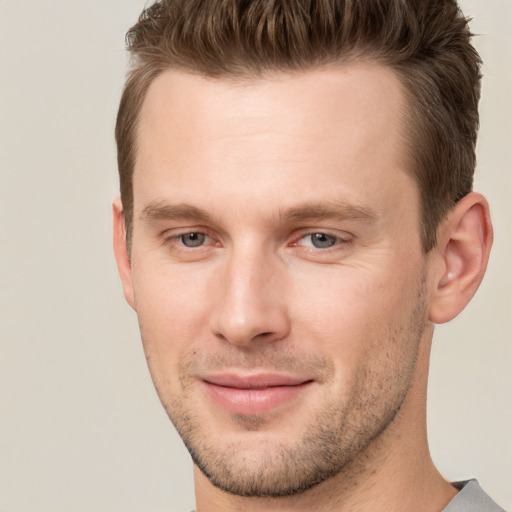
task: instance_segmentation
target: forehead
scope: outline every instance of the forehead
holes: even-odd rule
[[[301,72],[276,72],[257,78],[228,78],[212,79],[197,74],[168,70],[157,77],[150,86],[141,110],[138,129],[141,136],[146,130],[166,136],[176,129],[173,137],[188,137],[192,130],[199,144],[213,125],[219,136],[223,133],[242,129],[241,135],[256,135],[255,131],[284,128],[293,133],[320,138],[333,134],[347,137],[351,131],[353,141],[362,133],[352,130],[361,127],[369,138],[379,132],[380,139],[385,136],[384,128],[397,127],[405,101],[400,81],[390,68],[370,62],[363,62]]]
[[[137,153],[134,177],[134,203],[141,209],[148,200],[177,200],[180,193],[186,194],[189,200],[205,201],[204,191],[215,192],[217,201],[236,195],[252,202],[290,202],[299,198],[307,201],[326,193],[338,194],[341,186],[344,197],[358,202],[375,199],[383,187],[405,179],[407,164],[403,141],[404,127],[402,122],[405,99],[400,82],[391,69],[372,63],[359,63],[303,72],[276,73],[257,79],[211,79],[185,72],[166,71],[153,82],[148,91],[141,113],[138,128]]]

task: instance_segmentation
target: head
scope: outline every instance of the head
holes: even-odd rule
[[[289,2],[283,0],[263,1],[242,1],[176,0],[157,2],[143,12],[138,22],[127,34],[128,47],[132,54],[132,65],[121,100],[116,129],[121,192],[129,243],[131,235],[133,208],[133,173],[136,157],[138,119],[147,91],[154,79],[167,69],[183,70],[209,77],[254,78],[273,72],[313,69],[330,64],[364,60],[381,63],[394,71],[402,84],[407,101],[404,114],[406,139],[410,161],[408,171],[416,182],[420,193],[422,245],[426,253],[436,245],[436,229],[448,211],[472,189],[478,121],[478,104],[480,92],[479,57],[471,44],[468,25],[455,0],[412,2],[404,0],[374,0],[362,3],[354,0],[325,0]]]
[[[250,497],[279,497],[301,493],[344,474],[356,474],[404,457],[403,452],[416,444],[422,454],[428,357],[434,322],[449,320],[461,310],[478,287],[487,259],[491,233],[485,199],[471,192],[477,119],[478,59],[470,44],[466,22],[453,2],[359,2],[197,1],[159,2],[148,9],[128,35],[135,61],[122,98],[117,127],[122,201],[114,206],[116,255],[127,300],[137,312],[149,367],[163,405],[186,443],[202,476],[224,491]]]

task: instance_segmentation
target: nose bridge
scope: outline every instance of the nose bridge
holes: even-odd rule
[[[217,296],[218,299],[212,325],[215,335],[233,344],[242,345],[246,344],[257,338],[271,340],[280,339],[286,335],[288,328],[288,321],[281,286],[283,280],[281,276],[283,270],[277,257],[263,248],[249,242],[234,248],[226,259],[223,269],[219,277]]]

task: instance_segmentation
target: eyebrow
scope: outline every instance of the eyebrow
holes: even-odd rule
[[[286,221],[291,222],[310,221],[326,219],[330,219],[343,221],[348,220],[356,220],[370,223],[375,222],[378,218],[377,213],[369,207],[362,205],[350,203],[343,201],[330,201],[310,204],[309,203],[292,208],[281,213],[281,218]]]
[[[345,202],[340,200],[315,203],[307,203],[288,209],[279,212],[279,218],[281,222],[293,223],[329,219],[344,221],[349,220],[361,221],[367,223],[374,223],[378,217],[376,212],[367,206]],[[212,216],[202,209],[188,204],[172,204],[165,201],[155,201],[145,206],[141,214],[141,219],[145,221],[159,221],[192,220],[201,223],[208,223],[212,221]]]
[[[140,219],[148,221],[181,220],[194,220],[198,222],[207,222],[211,221],[211,216],[206,211],[191,205],[185,204],[171,204],[164,201],[150,203],[143,208]]]

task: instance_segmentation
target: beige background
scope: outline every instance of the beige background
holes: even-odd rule
[[[117,188],[113,125],[125,68],[124,33],[143,7],[144,0],[0,0],[0,503],[0,512],[114,512],[187,511],[193,503],[191,463],[155,396],[146,368],[133,312],[124,304],[111,251],[110,203]],[[429,423],[433,456],[448,479],[476,476],[495,499],[512,512],[512,226],[512,31],[512,0],[467,0],[462,3],[466,14],[473,16],[472,31],[481,34],[475,41],[486,63],[477,186],[491,201],[497,237],[487,278],[472,304],[455,322],[437,329],[430,386]]]

